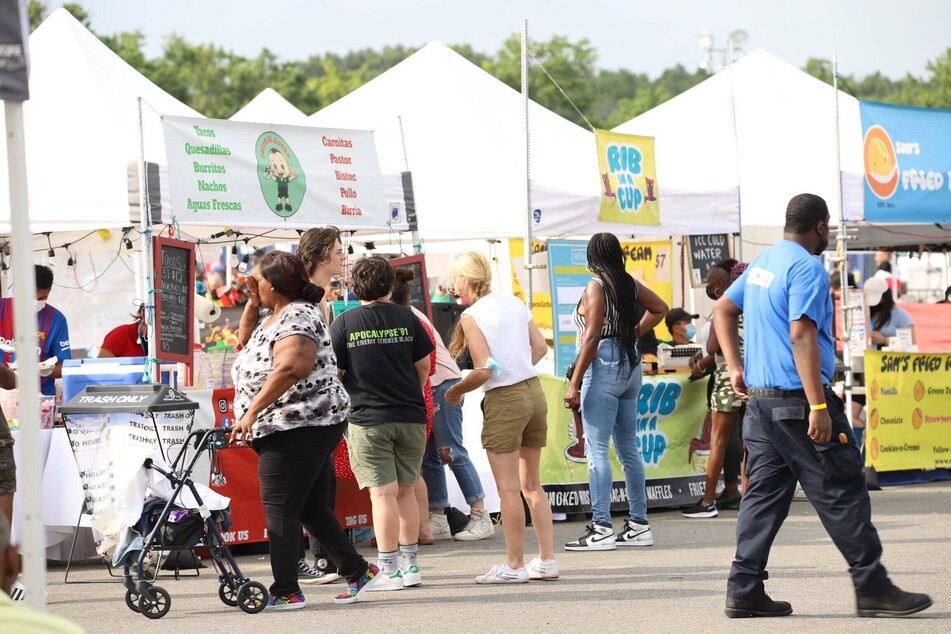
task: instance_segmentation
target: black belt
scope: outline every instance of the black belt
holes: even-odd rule
[[[747,388],[746,392],[749,397],[768,398],[777,398],[800,397],[805,396],[805,392],[803,389],[791,390],[782,390],[770,388]],[[824,384],[823,389],[829,389],[829,386],[825,385]]]

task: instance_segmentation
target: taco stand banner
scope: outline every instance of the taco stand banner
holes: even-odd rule
[[[172,208],[177,220],[184,224],[227,226],[302,228],[332,224],[341,228],[384,228],[394,220],[394,229],[406,221],[400,218],[391,220],[372,132],[366,131],[276,125],[166,116],[163,120]]]
[[[863,138],[864,200],[865,220],[872,222],[887,222],[940,223],[951,222],[951,110],[924,109],[860,101],[860,112]]]

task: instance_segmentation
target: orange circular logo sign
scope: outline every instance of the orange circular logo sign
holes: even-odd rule
[[[899,182],[899,170],[897,156],[891,139],[886,130],[880,126],[876,125],[870,127],[865,135],[863,153],[865,178],[869,187],[875,195],[882,199],[888,199],[895,193]]]

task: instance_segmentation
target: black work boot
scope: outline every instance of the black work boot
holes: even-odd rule
[[[857,597],[857,616],[862,617],[898,617],[911,615],[929,608],[934,603],[927,594],[906,592],[894,586],[876,596]]]
[[[725,613],[728,618],[770,617],[788,616],[793,613],[792,607],[789,602],[772,600],[766,593],[755,597],[741,598],[727,597]]]

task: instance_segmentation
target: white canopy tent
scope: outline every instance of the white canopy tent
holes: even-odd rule
[[[230,117],[230,121],[249,122],[265,122],[292,125],[309,125],[307,116],[275,90],[270,87],[266,88],[247,104]]]
[[[420,235],[425,241],[520,237],[525,234],[523,117],[521,95],[440,42],[432,42],[407,59],[336,102],[310,116],[314,125],[373,129],[383,172],[411,170]],[[529,104],[532,206],[542,213],[532,232],[539,236],[588,234],[599,231],[662,235],[684,232],[688,227],[698,227],[710,233],[737,230],[735,213],[728,211],[729,195],[723,196],[722,213],[713,213],[665,185],[661,171],[662,203],[662,226],[657,228],[597,222],[600,186],[593,133],[534,103]]]
[[[780,237],[786,205],[791,196],[804,192],[818,193],[829,203],[834,223],[838,217],[835,186],[835,103],[834,88],[761,49],[747,55],[699,85],[615,128],[617,132],[655,136],[658,177],[661,186],[662,214],[667,211],[665,200],[671,189],[697,193],[697,205],[713,212],[720,208],[722,196],[732,195],[741,207],[744,256],[747,260]],[[839,91],[839,142],[844,214],[858,240],[849,243],[849,249],[926,244],[951,240],[951,229],[927,225],[870,225],[864,221],[862,139],[858,100]],[[690,229],[691,235],[705,232]]]
[[[159,115],[202,116],[146,79],[104,45],[65,9],[57,9],[30,36],[31,69],[30,78],[30,100],[24,103],[25,132],[31,231],[72,231],[80,235],[103,228],[119,228],[131,225],[130,217],[138,218],[138,166],[140,158],[139,96],[143,101],[143,134],[146,161],[164,162],[165,151]],[[9,233],[10,212],[7,199],[0,201],[0,234]],[[0,188],[7,187],[6,153],[0,153]]]
[[[665,189],[673,187],[699,193],[715,191],[737,191],[742,220],[743,240],[750,246],[771,245],[781,234],[786,204],[793,195],[808,191],[826,198],[835,219],[835,173],[834,88],[763,50],[756,50],[688,91],[615,128],[617,132],[656,136],[658,178],[661,184],[662,206]],[[844,173],[857,176],[862,170],[861,144],[857,99],[840,93],[841,166]],[[848,216],[861,212],[861,180],[845,178],[844,204]]]

